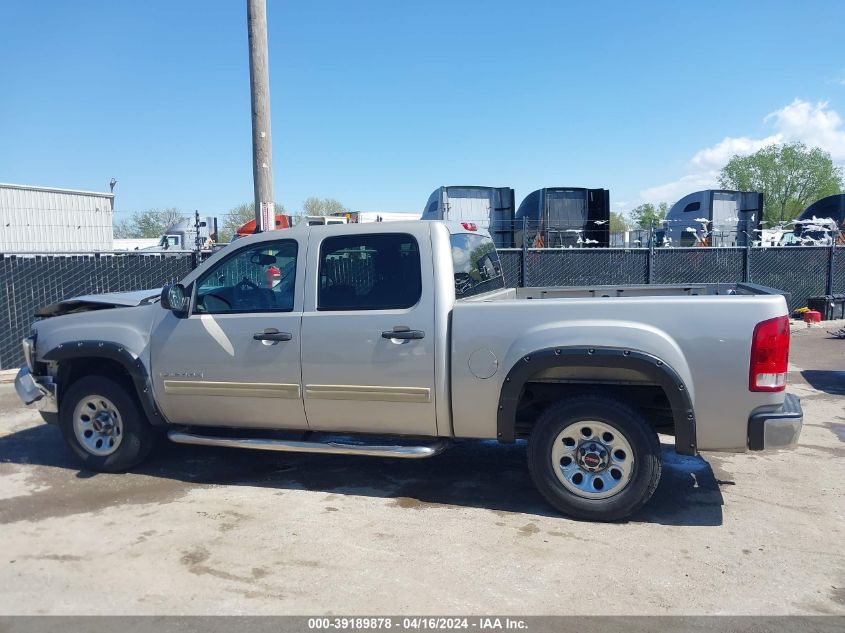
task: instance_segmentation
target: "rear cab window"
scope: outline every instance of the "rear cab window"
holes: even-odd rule
[[[503,289],[505,284],[501,266],[494,244],[491,238],[482,235],[463,233],[457,233],[450,236],[455,283],[456,299],[464,298],[491,291]]]

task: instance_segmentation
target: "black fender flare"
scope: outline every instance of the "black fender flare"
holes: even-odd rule
[[[513,443],[516,438],[515,423],[518,403],[525,384],[531,376],[542,370],[554,367],[609,367],[635,370],[647,376],[667,393],[675,426],[676,453],[690,455],[697,455],[695,415],[690,395],[682,379],[674,369],[658,357],[640,351],[617,348],[555,347],[537,350],[525,355],[509,370],[501,389],[497,415],[497,439],[503,443]]]
[[[150,376],[143,362],[138,356],[121,344],[103,341],[82,340],[63,343],[49,350],[42,357],[44,361],[60,363],[64,361],[81,358],[93,359],[100,358],[114,361],[122,365],[132,379],[136,391],[147,418],[153,426],[162,426],[169,423],[155,404]]]

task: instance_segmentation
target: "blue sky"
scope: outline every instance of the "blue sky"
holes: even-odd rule
[[[537,187],[566,185],[610,188],[613,207],[626,210],[644,200],[671,199],[708,184],[730,153],[752,151],[766,140],[804,140],[823,146],[845,163],[845,48],[842,37],[845,2],[494,2],[314,1],[268,0],[270,72],[276,199],[295,212],[308,195],[335,197],[356,210],[421,211],[430,191],[443,184],[514,186],[518,201]],[[252,198],[250,116],[245,1],[0,1],[0,181],[106,191],[110,177],[118,178],[116,210],[122,213],[165,205],[215,214]]]

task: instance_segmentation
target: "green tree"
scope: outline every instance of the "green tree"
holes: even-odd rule
[[[115,239],[130,239],[136,237],[135,232],[135,228],[132,224],[131,220],[127,219],[121,220],[114,220],[113,235]]]
[[[171,208],[153,209],[133,213],[130,219],[117,221],[114,226],[114,236],[119,239],[128,238],[160,238],[169,226],[184,219],[187,215],[172,207]]]
[[[308,197],[303,203],[303,215],[321,216],[349,213],[349,209],[338,200],[331,198]]]
[[[235,235],[238,229],[244,224],[255,219],[255,204],[253,202],[239,205],[231,209],[225,213],[222,219],[222,223],[219,227],[219,242],[230,242]],[[274,203],[276,215],[285,214],[285,208],[282,204]]]
[[[819,148],[808,149],[802,142],[767,146],[748,156],[734,155],[721,171],[719,181],[721,188],[745,191],[757,191],[764,194],[764,219],[771,223],[787,221],[795,218],[807,206],[820,198],[839,193],[843,186],[842,168],[835,165],[829,153]]]
[[[610,217],[610,225],[609,229],[611,233],[620,233],[626,231],[628,227],[625,217],[621,213],[611,212]]]
[[[642,229],[648,229],[654,227],[659,227],[665,219],[669,210],[669,205],[665,202],[661,202],[658,206],[651,203],[645,203],[638,206],[631,210],[629,214],[632,224],[636,227]]]

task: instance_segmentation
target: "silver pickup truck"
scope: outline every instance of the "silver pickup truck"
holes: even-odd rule
[[[537,488],[557,510],[579,519],[612,520],[627,516],[647,502],[661,478],[661,433],[673,437],[677,453],[774,449],[796,444],[803,420],[799,399],[784,393],[790,332],[784,297],[725,287],[507,288],[491,237],[471,224],[416,221],[361,225],[307,226],[244,238],[210,258],[178,284],[142,293],[81,297],[43,308],[23,344],[26,362],[15,381],[19,395],[59,427],[72,450],[89,470],[120,471],[140,463],[161,434],[178,443],[271,450],[418,458],[436,455],[457,438],[528,442],[528,466]]]

